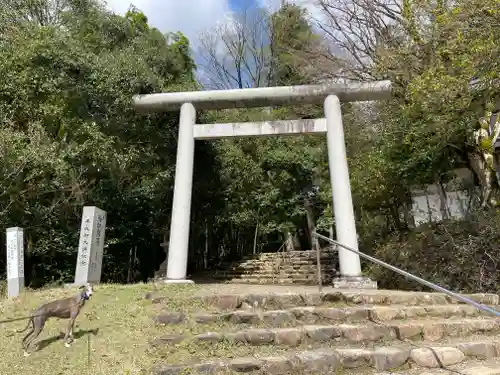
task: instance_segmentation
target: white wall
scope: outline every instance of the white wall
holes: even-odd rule
[[[412,214],[414,218],[416,226],[426,223],[430,221],[437,222],[443,220],[441,208],[441,198],[439,192],[439,187],[434,184],[430,184],[421,189],[412,189]],[[458,219],[463,217],[469,209],[470,199],[469,191],[464,189],[463,186],[470,186],[473,182],[473,176],[471,171],[465,167],[454,171],[457,177],[445,185],[446,197],[446,209],[450,218]]]

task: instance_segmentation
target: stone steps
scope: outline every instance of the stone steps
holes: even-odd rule
[[[342,291],[331,290],[323,292],[293,293],[237,294],[219,294],[209,295],[202,297],[203,302],[216,308],[222,310],[233,310],[238,308],[244,304],[261,309],[269,310],[298,307],[313,306],[319,306],[327,304],[368,305],[398,305],[413,306],[430,305],[463,304],[462,302],[451,298],[444,294],[440,293],[410,292],[388,291],[377,290],[373,291]],[[499,296],[495,294],[468,294],[467,297],[477,302],[487,305],[499,305]],[[161,303],[169,299],[160,297],[153,299],[153,303]]]
[[[417,306],[392,305],[388,306],[334,307],[297,307],[283,310],[249,311],[236,310],[223,313],[200,313],[189,316],[175,312],[165,312],[158,315],[154,318],[156,323],[163,324],[176,324],[189,321],[199,324],[226,323],[242,325],[264,325],[268,327],[278,327],[289,326],[293,324],[345,323],[360,322],[388,322],[396,320],[422,318],[468,318],[483,315],[490,316],[476,308],[468,305],[439,305]]]
[[[500,375],[500,359],[498,358],[477,360],[468,358],[468,360],[455,365],[451,365],[440,368],[425,369],[418,367],[411,369],[407,369],[403,371],[392,371],[376,372],[375,374],[372,372],[363,372],[346,370],[343,375],[401,375]]]
[[[262,253],[255,255],[250,255],[242,257],[243,261],[256,260],[264,260],[275,259],[278,257],[282,258],[301,259],[316,259],[316,250],[295,250],[293,251],[269,253]],[[321,250],[321,257],[331,257],[336,256],[337,252],[329,249],[325,248]]]
[[[414,320],[410,320],[381,324],[372,323],[360,325],[352,324],[324,325],[307,325],[284,328],[253,328],[229,332],[210,332],[194,335],[165,335],[150,342],[154,346],[176,344],[189,340],[193,341],[226,342],[234,344],[257,345],[273,345],[293,347],[310,344],[333,341],[337,343],[361,343],[402,340],[423,341],[438,341],[446,337],[465,337],[476,334],[488,336],[500,333],[500,326],[495,319],[455,319]]]
[[[262,284],[303,284],[307,285],[316,284],[317,270],[317,264],[316,251],[309,250],[307,251],[298,251],[274,253],[264,253],[248,257],[244,257],[242,261],[221,264],[216,271],[211,272],[210,276],[218,280],[228,280],[233,283]],[[330,282],[336,274],[337,254],[327,249],[321,251],[320,261],[322,273],[326,282]]]
[[[230,272],[214,273],[213,276],[216,277],[223,277],[227,278],[231,277],[235,278],[240,277],[258,277],[256,276],[273,278],[280,277],[295,277],[299,278],[301,277],[308,276],[317,277],[317,272],[315,267],[313,270],[307,270],[305,271],[298,269],[286,271],[283,272],[279,270],[270,270],[250,271],[234,272]],[[322,269],[322,273],[329,273],[334,272],[333,268],[330,270],[326,270]]]
[[[440,293],[409,292],[374,290],[336,290],[328,287],[322,292],[313,292],[316,288],[304,287],[273,287],[272,290],[299,290],[303,292],[292,292],[241,294],[220,294],[213,292],[190,297],[185,301],[185,312],[160,311],[164,306],[170,309],[168,296],[150,298],[158,313],[153,318],[158,324],[158,334],[150,340],[151,352],[159,354],[158,366],[151,371],[155,375],[173,375],[189,373],[235,374],[244,372],[262,375],[296,374],[423,375],[438,375],[440,366],[461,366],[465,369],[468,364],[489,372],[483,362],[493,358],[500,360],[500,326],[498,319]],[[474,294],[467,297],[494,308],[500,302],[497,294]],[[232,286],[225,286],[225,290],[238,290]],[[239,286],[240,290],[252,290],[245,286]]]
[[[314,277],[317,273],[317,268],[316,266],[308,268],[288,268],[264,269],[260,268],[255,270],[250,268],[243,269],[239,270],[228,270],[218,271],[214,272],[214,276],[226,277],[230,276],[234,277],[241,276],[251,276],[256,275],[268,277],[275,277],[279,275],[286,276],[290,275],[292,273],[307,275],[311,275],[314,271]],[[333,266],[329,267],[321,267],[322,272],[334,272],[335,268]]]
[[[277,263],[290,261],[290,265],[294,266],[301,265],[316,265],[317,259],[315,254],[312,256],[306,256],[298,257],[283,255],[277,255],[273,254],[273,255],[266,258],[255,258],[241,261],[237,264],[246,265],[263,264],[263,262],[275,262]],[[335,261],[335,256],[332,254],[327,254],[323,253],[320,257],[321,264],[333,264]],[[222,263],[221,265],[229,266],[234,265],[234,263]]]
[[[441,346],[413,347],[401,345],[392,347],[382,346],[371,349],[355,348],[320,349],[288,353],[280,356],[253,358],[238,358],[227,361],[223,360],[211,361],[182,365],[160,365],[152,371],[154,375],[174,375],[193,372],[210,373],[229,371],[233,373],[245,373],[249,372],[273,375],[304,373],[342,373],[346,370],[372,369],[378,371],[416,367],[424,369],[432,369],[460,364],[472,359],[488,359],[500,357],[500,341],[475,341],[471,342],[461,342],[453,345]],[[406,372],[397,372],[393,374],[403,374]],[[487,370],[486,366],[482,366],[483,371]],[[379,371],[377,375],[383,375]],[[489,374],[485,372],[480,375]]]
[[[268,261],[269,262],[261,261],[257,261],[253,262],[232,264],[230,267],[237,269],[246,268],[244,269],[249,269],[253,268],[257,269],[267,269],[269,270],[278,268],[291,270],[295,269],[300,268],[308,269],[317,267],[317,260],[298,260],[296,261],[292,259],[280,259],[282,260]],[[336,262],[328,258],[320,258],[320,263],[322,267],[333,267]]]
[[[317,277],[312,276],[308,278],[299,278],[298,276],[278,277],[225,277],[217,276],[213,279],[222,281],[229,284],[242,284],[265,285],[272,285],[270,284],[279,285],[318,285]],[[333,276],[329,276],[327,277],[322,277],[322,283],[331,283],[333,279]]]
[[[284,269],[280,268],[270,269],[253,269],[249,268],[237,270],[231,270],[215,271],[212,275],[215,277],[223,277],[228,278],[261,276],[262,277],[300,277],[305,275],[316,276],[317,274],[317,267],[312,267],[307,269],[305,268],[292,268]],[[335,267],[321,267],[322,273],[329,274],[335,272]]]
[[[229,272],[233,273],[236,272],[270,272],[279,270],[285,272],[292,272],[297,270],[312,271],[317,269],[316,262],[307,262],[303,264],[296,263],[290,264],[282,263],[284,264],[274,264],[264,265],[260,262],[254,264],[241,264],[223,269],[216,270],[216,273],[220,273]],[[321,262],[321,268],[330,270],[335,268],[333,263],[329,263]]]

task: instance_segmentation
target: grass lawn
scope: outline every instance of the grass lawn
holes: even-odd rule
[[[185,298],[193,295],[199,288],[195,285],[156,285],[150,284],[124,285],[111,285],[96,285],[93,297],[85,306],[76,321],[74,336],[76,340],[70,348],[65,347],[63,341],[58,338],[67,326],[67,320],[50,319],[38,339],[42,348],[28,357],[23,357],[21,341],[25,334],[14,332],[25,327],[28,320],[0,324],[0,375],[64,375],[68,374],[119,375],[129,375],[148,374],[153,366],[163,360],[160,355],[156,355],[147,342],[162,333],[151,318],[166,305],[156,306],[144,298],[146,293],[155,291],[169,297],[170,310],[198,311],[203,308]],[[0,320],[29,316],[31,311],[42,303],[70,296],[78,292],[76,288],[44,289],[36,292],[28,291],[16,299],[0,299]],[[91,331],[98,331],[94,335]]]

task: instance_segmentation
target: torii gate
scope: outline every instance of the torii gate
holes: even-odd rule
[[[231,137],[265,136],[288,134],[326,133],[329,165],[335,221],[337,241],[358,250],[358,245],[346,154],[340,102],[385,100],[391,97],[391,81],[380,81],[367,83],[336,83],[330,82],[318,85],[311,85],[276,87],[150,94],[134,96],[133,101],[134,105],[140,112],[154,112],[180,110],[180,118],[174,191],[166,279],[166,283],[180,283],[193,282],[186,279],[189,237],[195,139],[213,139]],[[295,120],[237,123],[195,124],[196,109],[218,109],[300,104],[319,104],[323,102],[325,118],[310,120]],[[360,256],[342,248],[338,250],[341,278],[333,282],[336,287],[376,288],[376,283],[361,276]]]

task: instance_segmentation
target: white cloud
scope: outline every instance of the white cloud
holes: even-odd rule
[[[198,66],[198,77],[203,80],[203,56],[201,52],[200,34],[221,24],[229,28],[234,21],[234,14],[229,4],[235,0],[100,0],[106,4],[108,9],[118,14],[124,15],[132,4],[147,16],[149,24],[164,32],[173,32],[180,31],[187,36],[190,42],[194,59]],[[282,0],[244,0],[259,6],[266,8],[272,12],[280,8]],[[305,6],[313,17],[317,15],[318,8],[311,4],[318,0],[286,0],[301,6]],[[220,53],[225,54],[225,50]]]
[[[131,3],[143,12],[148,18],[149,23],[163,32],[173,32],[180,31],[188,37],[194,49],[196,50],[198,39],[198,35],[205,30],[212,27],[221,22],[226,22],[231,13],[229,4],[229,0],[106,0],[109,9],[119,14],[125,14]]]

